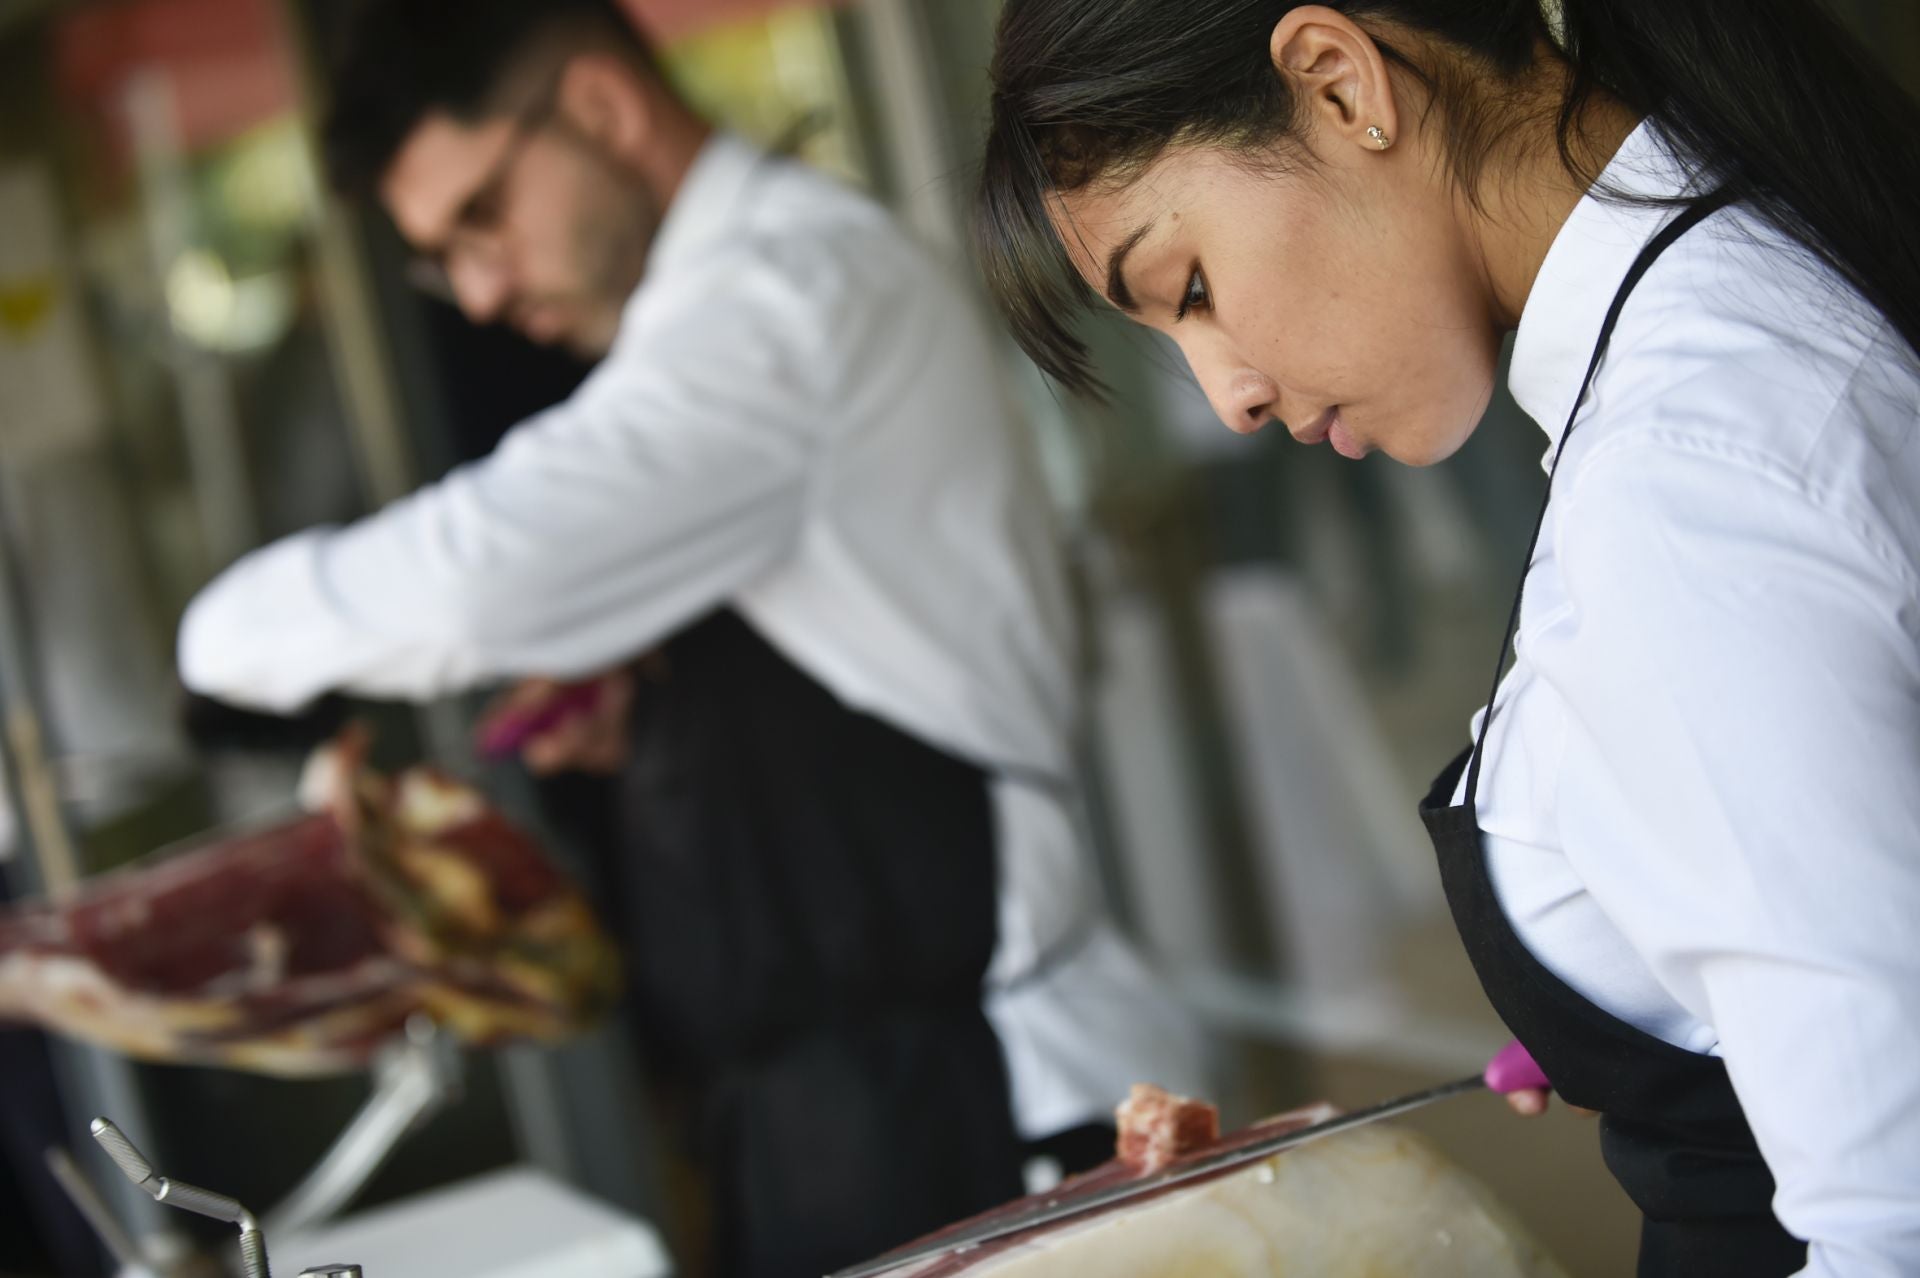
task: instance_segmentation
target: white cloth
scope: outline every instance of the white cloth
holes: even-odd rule
[[[1883,319],[1813,258],[1740,207],[1721,212],[1670,247],[1632,294],[1567,448],[1525,593],[1515,666],[1500,687],[1479,802],[1492,879],[1527,948],[1575,990],[1612,1014],[1675,1045],[1721,1056],[1779,1188],[1773,1206],[1788,1230],[1811,1241],[1807,1274],[1833,1278],[1920,1274],[1920,729],[1920,361]],[[1526,305],[1513,357],[1512,391],[1557,446],[1609,302],[1636,253],[1673,212],[1587,197],[1556,238]],[[1664,197],[1686,190],[1684,171],[1656,131],[1643,125],[1601,178],[1619,189]]]
[[[720,134],[703,150],[673,203],[609,355],[570,399],[515,428],[491,455],[351,526],[300,533],[243,558],[194,600],[180,630],[179,667],[189,687],[227,700],[286,710],[329,690],[420,699],[518,675],[580,676],[623,662],[722,603],[733,606],[790,659],[852,706],[1001,774],[1066,779],[1075,712],[1069,622],[1047,502],[998,388],[991,340],[964,292],[875,205],[823,177]],[[1165,1035],[1154,1016],[1083,1041],[1020,1022],[1059,1015],[1041,987],[1065,988],[1088,964],[1124,978],[1125,951],[1094,945],[1046,981],[992,999],[988,1009],[1007,1040],[1058,1042],[1059,1053],[1015,1055],[1014,1096],[1023,1131],[1033,1136],[1107,1112],[1136,1076],[1194,1084],[1194,1043]],[[1003,888],[995,982],[1009,986],[1097,913],[1097,892],[1064,796],[1004,782],[996,786]]]

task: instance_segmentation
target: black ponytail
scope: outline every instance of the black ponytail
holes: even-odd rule
[[[1576,77],[1562,116],[1563,125],[1597,86],[1607,89],[1640,114],[1653,116],[1682,152],[1724,169],[1737,191],[1770,222],[1811,249],[1880,310],[1913,348],[1920,352],[1920,110],[1822,6],[1810,0],[1565,0],[1563,43]]]
[[[1330,0],[1333,6],[1369,28],[1389,60],[1424,83],[1443,122],[1456,176],[1470,193],[1507,127],[1500,96],[1484,84],[1516,84],[1533,68],[1542,40],[1556,41],[1573,69],[1556,127],[1562,161],[1585,183],[1576,133],[1592,95],[1603,89],[1657,122],[1685,157],[1721,176],[1771,224],[1806,246],[1879,309],[1917,352],[1920,348],[1920,111],[1816,0],[1548,0],[1551,20],[1536,0]],[[1143,167],[1176,139],[1250,149],[1283,146],[1294,128],[1295,105],[1268,57],[1268,37],[1292,0],[1007,0],[993,64],[993,119],[976,212],[977,247],[987,279],[1023,346],[1041,367],[1072,389],[1093,389],[1086,350],[1073,333],[1070,315],[1094,297],[1071,269],[1047,214],[1053,195]],[[1415,33],[1459,55],[1452,59],[1419,58],[1382,37],[1397,30]]]

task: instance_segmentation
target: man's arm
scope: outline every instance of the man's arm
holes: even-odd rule
[[[334,689],[375,696],[423,699],[515,674],[569,677],[615,665],[726,599],[789,555],[799,529],[819,434],[817,373],[803,280],[737,267],[702,288],[676,281],[686,305],[654,309],[643,331],[628,334],[573,399],[515,428],[493,454],[351,526],[296,534],[239,560],[193,601],[182,623],[178,650],[182,678],[192,691],[283,712]]]

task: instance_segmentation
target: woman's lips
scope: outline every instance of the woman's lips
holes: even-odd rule
[[[1326,410],[1304,429],[1292,432],[1298,442],[1308,445],[1316,445],[1326,440],[1331,430],[1338,420],[1338,405]]]
[[[1353,435],[1339,416],[1337,410],[1327,433],[1328,441],[1334,450],[1345,458],[1356,460],[1364,458],[1370,450],[1368,446]]]
[[[1337,405],[1326,410],[1307,427],[1293,433],[1298,442],[1309,445],[1328,442],[1341,456],[1356,460],[1365,456],[1370,450],[1347,429],[1341,415],[1341,408]]]

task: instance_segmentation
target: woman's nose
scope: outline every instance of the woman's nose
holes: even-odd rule
[[[1202,374],[1203,387],[1216,413],[1231,431],[1248,435],[1258,430],[1272,418],[1279,395],[1278,387],[1272,380],[1259,372],[1242,367],[1223,371],[1211,377]]]

